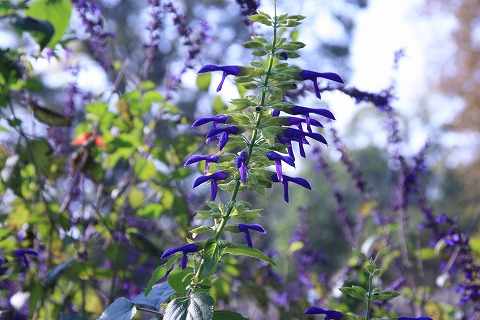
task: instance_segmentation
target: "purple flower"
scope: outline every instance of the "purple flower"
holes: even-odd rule
[[[246,152],[242,152],[236,161],[236,166],[239,171],[240,175],[240,179],[243,185],[246,181],[247,171],[246,162],[248,158],[248,154]]]
[[[287,124],[290,125],[294,125],[298,127],[298,129],[303,130],[301,124],[303,123],[307,123],[307,119],[305,119],[294,117],[288,117],[287,120]],[[311,120],[309,117],[308,121],[310,122],[307,125],[308,127],[310,133],[311,131],[309,124],[314,126],[323,128],[323,125],[317,120],[312,118]]]
[[[313,82],[317,98],[321,99],[320,91],[318,86],[317,79],[318,78],[323,78],[341,83],[343,84],[344,82],[343,80],[338,74],[329,72],[323,73],[316,72],[308,70],[303,70],[303,71],[299,73],[300,78],[304,80],[310,80]]]
[[[213,163],[217,163],[219,159],[219,156],[215,154],[212,154],[208,155],[193,155],[188,158],[184,165],[185,166],[205,160],[206,162],[206,169],[208,170],[210,163],[215,162]]]
[[[26,269],[29,269],[29,262],[26,256],[29,255],[37,256],[37,258],[39,254],[34,250],[32,249],[19,249],[14,251],[15,256],[19,258],[23,263],[25,265]]]
[[[233,126],[226,126],[228,127],[220,128],[214,128],[209,131],[206,136],[208,142],[212,140],[217,139],[220,134],[221,134],[221,140],[219,144],[219,151],[221,151],[229,140],[229,135],[232,134],[236,134],[240,131],[237,127]]]
[[[224,180],[228,177],[228,173],[227,173],[223,171],[219,171],[209,175],[205,175],[198,178],[196,180],[194,183],[193,188],[194,188],[205,182],[210,181],[211,185],[212,202],[214,200],[215,200],[217,192],[217,181],[220,180]]]
[[[250,235],[249,230],[251,230],[259,232],[263,234],[265,234],[267,233],[263,227],[261,225],[257,224],[238,224],[238,229],[239,231],[244,233],[245,235],[246,240],[247,244],[249,247],[253,247]]]
[[[415,318],[407,317],[399,317],[398,320],[433,320],[432,318],[428,317],[422,317],[424,316]]]
[[[321,134],[308,132],[304,132],[304,131],[292,128],[286,128],[283,133],[286,138],[292,139],[297,138],[297,139],[301,139],[299,144],[303,144],[301,142],[305,143],[307,141],[303,141],[304,137],[309,137],[315,140],[325,144],[328,145],[327,141],[325,139]]]
[[[337,320],[342,318],[343,317],[341,313],[335,310],[327,310],[317,307],[311,307],[304,312],[304,314],[322,314],[326,315],[325,320]]]
[[[171,248],[166,250],[161,257],[161,259],[168,257],[178,252],[182,252],[183,253],[182,262],[182,270],[185,269],[187,264],[188,260],[187,254],[190,253],[197,252],[197,251],[199,247],[195,244],[189,244],[184,246],[176,248]]]
[[[276,174],[275,174],[271,176],[272,181],[275,182],[280,182],[283,184],[284,188],[284,199],[287,203],[289,202],[288,183],[288,182],[292,182],[301,186],[307,189],[312,190],[312,189],[308,181],[302,178],[296,178],[285,175],[283,175],[283,178],[281,182],[278,178]]]
[[[202,73],[210,72],[215,71],[222,71],[222,79],[216,90],[218,92],[220,91],[222,87],[226,77],[229,75],[233,75],[236,76],[240,74],[242,70],[239,66],[226,66],[208,65],[204,65],[198,72],[199,74]]]
[[[270,160],[275,161],[276,165],[276,168],[277,178],[280,182],[283,181],[282,168],[281,162],[283,161],[293,167],[295,167],[295,163],[293,158],[289,156],[284,156],[273,151],[269,151],[271,152],[267,153],[267,158]]]
[[[219,123],[226,123],[228,119],[228,116],[224,114],[215,116],[209,117],[207,117],[201,118],[197,120],[192,124],[192,128],[194,128],[210,122],[214,122],[214,126]]]

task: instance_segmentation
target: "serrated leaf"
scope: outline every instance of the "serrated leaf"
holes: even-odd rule
[[[107,307],[98,320],[132,320],[135,315],[137,310],[134,302],[122,297],[115,300],[112,304]]]
[[[146,297],[144,292],[141,293],[134,298],[133,301],[136,304],[144,305],[149,306],[157,310],[160,308],[161,304],[165,302],[175,293],[174,289],[170,287],[169,283],[163,282],[164,283],[157,284],[152,286],[152,289]]]
[[[56,282],[60,276],[75,260],[74,258],[71,259],[56,266],[51,269],[46,275],[44,279],[44,283],[48,286],[49,286]]]
[[[171,287],[176,293],[178,295],[185,295],[187,291],[187,288],[190,284],[193,277],[193,269],[191,268],[187,268],[183,269],[183,270],[179,268],[179,269],[172,270],[168,277],[168,283]]]
[[[204,250],[204,259],[205,263],[204,272],[204,276],[207,277],[211,275],[215,272],[217,265],[222,255],[223,251],[223,247],[220,247],[216,241],[212,238],[211,238],[207,240]]]
[[[156,268],[152,275],[150,280],[145,291],[145,297],[149,294],[152,289],[153,285],[162,278],[163,278],[173,265],[176,261],[182,257],[182,253],[181,252],[177,252],[163,265]]]
[[[274,261],[269,257],[259,250],[245,245],[239,244],[229,243],[229,242],[225,245],[224,249],[224,253],[227,254],[241,255],[256,258],[262,260],[271,264],[275,266],[276,265]]]
[[[187,297],[178,298],[169,303],[165,311],[163,320],[211,320],[213,317],[213,312],[214,300],[208,293],[202,292],[200,293],[196,293],[187,298]]]
[[[212,320],[248,320],[248,318],[243,317],[241,314],[227,310],[216,310],[213,312],[213,316]]]

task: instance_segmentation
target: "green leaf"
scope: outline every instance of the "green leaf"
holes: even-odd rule
[[[49,41],[46,41],[45,46],[52,48],[58,43],[68,28],[72,10],[72,5],[70,1],[66,0],[57,0],[53,1],[49,0],[38,0],[28,4],[28,8],[24,11],[26,15],[30,16],[34,18],[47,21],[51,24],[54,31],[50,37]]]
[[[245,245],[227,242],[224,248],[224,253],[227,254],[241,255],[259,259],[269,263],[273,265],[276,265],[274,261],[269,257],[263,253],[259,250]]]
[[[202,292],[200,293],[196,293],[188,297],[184,297],[178,298],[169,303],[165,311],[163,320],[211,320],[213,316],[213,312],[214,300],[208,293]]]
[[[152,275],[150,280],[145,291],[145,296],[149,296],[148,295],[152,289],[153,285],[162,278],[163,278],[173,265],[176,261],[182,257],[182,253],[181,252],[177,252],[163,265],[156,268]]]
[[[35,118],[39,121],[45,124],[52,126],[66,127],[71,125],[72,119],[68,117],[48,109],[40,106],[36,104],[31,104]]]
[[[171,288],[167,282],[163,282],[153,286],[151,291],[146,297],[144,292],[141,293],[134,298],[132,302],[138,305],[144,305],[148,306],[157,310],[160,308],[161,304],[167,301],[175,292],[175,290]]]
[[[203,73],[197,75],[196,83],[198,88],[202,91],[207,92],[209,91],[209,89],[211,82],[212,77],[211,73]]]
[[[46,275],[43,281],[48,286],[49,286],[55,283],[63,272],[71,265],[74,263],[75,259],[71,258],[73,259],[71,259],[56,266],[51,269]]]
[[[155,177],[157,175],[157,171],[154,164],[149,160],[142,158],[140,158],[135,162],[134,167],[134,172],[138,179],[145,181]]]
[[[193,277],[193,269],[191,268],[186,268],[184,269],[176,269],[171,272],[168,277],[168,283],[171,287],[178,295],[182,295],[186,294],[187,290],[187,288],[190,284]]]
[[[242,44],[242,46],[248,49],[257,49],[265,47],[263,46],[265,45],[261,43],[256,41],[247,41]]]
[[[241,314],[227,310],[216,310],[213,312],[213,316],[212,320],[249,320],[241,315]]]
[[[388,246],[379,251],[374,260],[375,261],[376,261],[385,257],[390,251],[390,246]]]
[[[135,315],[137,310],[134,302],[122,297],[115,300],[112,304],[107,307],[98,320],[132,320]]]
[[[219,246],[219,244],[212,238],[211,238],[207,240],[204,250],[204,259],[205,263],[204,272],[204,276],[207,277],[213,274],[215,271],[218,263],[221,258],[223,251],[223,247]]]
[[[357,299],[363,300],[367,297],[367,293],[366,290],[361,287],[357,286],[353,286],[349,287],[343,287],[338,289],[341,291],[341,292]]]
[[[378,294],[371,295],[373,299],[378,301],[378,300],[382,301],[390,299],[396,297],[400,296],[400,293],[396,291],[384,290],[386,291],[383,291]]]
[[[355,248],[352,248],[352,252],[359,258],[363,260],[368,260],[367,256],[362,252],[359,250]]]
[[[200,227],[195,228],[189,231],[192,235],[192,238],[194,238],[198,235],[202,233],[209,232],[213,235],[214,235],[215,231],[210,227],[204,226],[200,226]]]
[[[144,195],[143,191],[138,189],[134,187],[132,187],[129,193],[128,198],[130,206],[134,209],[138,208],[143,204],[144,200]]]
[[[165,210],[165,209],[161,204],[157,204],[156,203],[152,204],[146,204],[148,205],[142,207],[137,210],[137,215],[142,218],[147,219],[153,219],[159,217]]]

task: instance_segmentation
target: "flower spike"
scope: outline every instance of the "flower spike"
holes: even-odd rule
[[[221,81],[216,90],[218,92],[221,90],[226,77],[229,75],[233,75],[236,76],[240,74],[242,70],[239,66],[226,66],[208,65],[204,65],[198,72],[199,74],[202,73],[217,71],[222,71],[222,77]]]
[[[197,252],[199,248],[197,245],[193,244],[189,244],[184,246],[176,248],[171,248],[166,250],[161,257],[161,259],[168,257],[178,252],[182,252],[183,253],[182,262],[182,270],[185,269],[187,264],[188,260],[187,254],[190,253]]]
[[[249,230],[251,230],[259,232],[263,234],[265,234],[267,233],[263,227],[261,225],[257,224],[238,224],[238,229],[239,231],[244,233],[245,235],[246,240],[247,244],[249,247],[253,247],[253,246],[250,235]]]

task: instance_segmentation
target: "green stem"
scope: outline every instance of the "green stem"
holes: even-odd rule
[[[276,49],[277,28],[276,5],[275,7],[275,19],[273,27],[273,37],[272,48],[269,60],[269,63],[263,83],[260,102],[260,111],[256,112],[256,122],[252,133],[252,137],[248,145],[248,156],[246,160],[246,165],[248,166],[256,143],[263,113],[263,107],[265,107],[267,96],[266,92],[269,85],[269,79],[273,68],[274,56]],[[241,184],[240,178],[236,178],[235,185],[230,197],[228,204],[227,210],[223,216],[220,223],[216,229],[214,237],[215,241],[219,239],[233,211],[236,200]],[[192,281],[200,279],[200,277],[203,271],[205,263],[205,259],[202,259],[195,275]],[[189,290],[187,295],[195,293],[195,287]]]
[[[366,309],[365,316],[365,320],[368,320],[369,318],[371,308],[372,296],[372,291],[373,277],[374,277],[373,273],[369,273],[368,290],[367,304]]]

